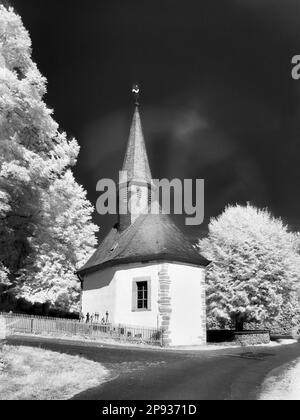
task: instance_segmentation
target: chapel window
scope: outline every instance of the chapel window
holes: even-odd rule
[[[139,277],[133,279],[132,287],[132,310],[135,311],[140,311],[151,310],[151,301],[150,303],[151,293],[150,287],[151,285],[151,281],[150,277]]]
[[[148,282],[146,281],[140,281],[138,282],[137,283],[137,309],[147,309],[148,307]]]

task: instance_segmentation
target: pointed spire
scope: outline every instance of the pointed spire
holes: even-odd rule
[[[126,151],[125,158],[123,164],[122,171],[127,171],[127,178],[129,182],[136,181],[150,184],[152,178],[148,160],[144,138],[141,123],[138,106],[138,98],[139,90],[138,85],[134,85],[132,91],[135,96],[135,108],[130,130],[129,138]]]

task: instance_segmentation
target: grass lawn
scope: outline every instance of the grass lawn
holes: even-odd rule
[[[99,363],[87,360],[78,356],[73,356],[50,351],[38,348],[34,348],[22,346],[17,347],[5,345],[0,350],[0,400],[52,400],[57,399],[62,400],[70,398],[74,395],[88,388],[96,386],[105,380],[108,375],[108,371]]]

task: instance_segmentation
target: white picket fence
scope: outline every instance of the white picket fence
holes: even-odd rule
[[[158,329],[149,328],[141,326],[134,326],[119,324],[117,325],[109,324],[87,323],[74,320],[59,318],[54,318],[11,313],[0,313],[0,335],[2,326],[2,333],[4,338],[15,333],[40,334],[52,334],[56,336],[78,336],[96,339],[101,338],[111,339],[121,341],[139,343],[143,343],[162,346],[162,331]]]

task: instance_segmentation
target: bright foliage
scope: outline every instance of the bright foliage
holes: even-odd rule
[[[76,163],[79,147],[75,139],[69,140],[65,133],[60,132],[57,124],[52,117],[52,112],[43,101],[46,90],[46,81],[31,58],[31,40],[19,16],[12,10],[0,5],[0,282],[11,282],[18,294],[31,301],[44,302],[49,301],[53,305],[62,306],[66,309],[75,309],[78,299],[79,283],[74,273],[75,269],[85,262],[96,244],[95,234],[97,227],[91,222],[92,206],[87,200],[85,191],[75,181],[70,168]]]

